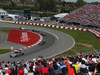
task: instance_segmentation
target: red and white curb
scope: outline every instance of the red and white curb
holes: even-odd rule
[[[100,32],[93,30],[81,28],[68,27],[64,26],[51,25],[47,24],[34,23],[24,22],[12,22],[16,24],[21,24],[34,25],[41,26],[50,27],[57,28],[66,29],[77,30],[84,31],[88,31],[93,34],[97,36],[98,39],[100,39]],[[37,43],[30,46],[29,46],[22,48],[16,50],[21,50],[26,49],[32,47],[36,45],[42,41],[43,38],[40,34],[40,39]],[[15,49],[14,51],[16,51]],[[39,34],[38,33],[38,35],[39,35]]]
[[[34,23],[22,22],[13,22],[16,24],[21,24],[34,25],[41,26],[52,27],[57,28],[66,29],[77,30],[84,31],[88,31],[93,34],[96,35],[97,39],[100,39],[100,32],[99,32],[95,30],[86,29],[82,28],[78,28],[70,27],[62,26],[52,25],[46,24]]]
[[[12,50],[12,52],[20,50],[22,50],[30,48],[40,43],[43,39],[43,37],[39,34],[38,34],[40,37],[39,41],[36,42],[36,43],[29,46],[18,49]],[[28,31],[28,32],[35,33],[35,32]]]
[[[99,39],[100,39],[100,32],[99,32],[95,30],[91,30],[89,29],[88,31],[93,34]]]
[[[100,39],[100,32],[93,30],[81,28],[68,27],[64,26],[51,25],[47,24],[34,23],[24,22],[13,22],[16,24],[21,24],[34,25],[41,26],[52,27],[57,28],[66,29],[77,30],[84,31],[88,31],[97,36],[98,39]]]
[[[84,31],[88,31],[88,29],[80,28],[69,27],[63,26],[52,25],[46,24],[34,23],[22,22],[13,22],[16,24],[22,24],[33,25],[42,26],[51,27],[64,29],[66,29],[77,30]]]

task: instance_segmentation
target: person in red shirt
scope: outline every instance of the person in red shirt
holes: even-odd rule
[[[24,75],[24,71],[20,66],[18,69],[18,75]]]
[[[69,66],[71,66],[70,63],[67,62],[66,66],[68,67],[68,71],[67,75],[75,75],[74,69]]]
[[[7,69],[6,72],[9,74],[12,72],[11,69]]]
[[[43,75],[46,73],[48,73],[48,66],[47,68],[45,63],[44,66],[44,67],[40,69],[40,73]]]

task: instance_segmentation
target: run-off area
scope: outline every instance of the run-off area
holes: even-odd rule
[[[10,41],[11,42],[20,44],[28,46],[36,44],[40,39],[40,35],[39,35],[36,33],[23,30],[16,30],[12,29],[10,32],[9,37],[8,35],[7,41]]]

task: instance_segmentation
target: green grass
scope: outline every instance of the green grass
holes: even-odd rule
[[[95,36],[92,34],[88,32],[82,31],[71,30],[57,29],[58,30],[70,35],[71,36],[75,39],[75,42],[78,42],[92,45],[95,49],[99,50],[100,48],[100,39],[97,39],[96,36]]]
[[[100,39],[97,39],[95,35],[91,34],[90,32],[84,31],[73,30],[67,29],[62,29],[49,27],[37,26],[36,26],[34,24],[34,28],[35,27],[39,27],[51,29],[63,32],[70,35],[71,36],[75,39],[75,42],[78,42],[92,45],[95,49],[99,50],[100,48]],[[32,26],[33,26],[33,25],[31,25],[30,26]],[[26,25],[28,26],[29,26],[29,25]],[[78,48],[78,50],[79,50],[79,49]]]
[[[10,52],[12,51],[9,49],[0,49],[0,54],[4,54]]]
[[[84,31],[71,30],[67,29],[63,29],[48,27],[37,26],[33,25],[35,26],[31,25],[29,25],[35,27],[39,27],[51,29],[63,32],[67,34],[68,34],[74,38],[76,43],[80,43],[88,45],[91,45],[93,47],[89,47],[79,44],[75,44],[75,46],[71,49],[70,50],[63,53],[57,56],[61,56],[72,55],[76,53],[85,52],[85,53],[94,52],[95,48],[99,53],[100,49],[100,39],[97,39],[96,36],[95,36],[92,34],[88,32]],[[29,26],[28,24],[27,26]],[[18,24],[17,23],[17,25],[18,25]],[[20,25],[21,25],[21,24],[20,23]]]
[[[12,51],[9,49],[0,49],[0,54],[4,54]],[[0,32],[6,32],[9,36],[10,30],[11,29],[0,29]]]
[[[0,31],[5,32],[9,35],[10,31],[10,29],[0,29]]]
[[[84,31],[73,30],[67,29],[62,29],[49,27],[35,26],[36,27],[48,28],[51,29],[63,32],[70,35],[71,36],[75,39],[75,42],[78,42],[92,45],[95,49],[99,50],[100,48],[100,39],[97,39],[95,35],[91,34],[90,32]],[[28,24],[27,26],[29,26]]]
[[[68,55],[75,55],[79,53],[88,53],[93,52],[91,53],[95,52],[93,48],[91,47],[87,47],[79,44],[75,44],[75,46],[71,49],[70,50],[60,54],[54,57],[60,57],[58,56],[62,57]]]

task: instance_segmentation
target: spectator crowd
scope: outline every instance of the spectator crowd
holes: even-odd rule
[[[0,75],[100,75],[100,54],[95,53],[93,54],[86,54],[78,53],[77,55],[69,56],[62,57],[52,58],[44,59],[42,58],[38,58],[37,61],[34,57],[33,60],[22,63],[23,62],[12,62],[8,61],[7,63],[3,61],[0,62]]]
[[[87,25],[91,25],[96,26],[100,25],[100,10],[99,12],[100,8],[100,4],[88,4],[74,11],[69,13],[69,15],[66,15],[63,19],[64,21],[69,22],[74,22],[83,24]]]

